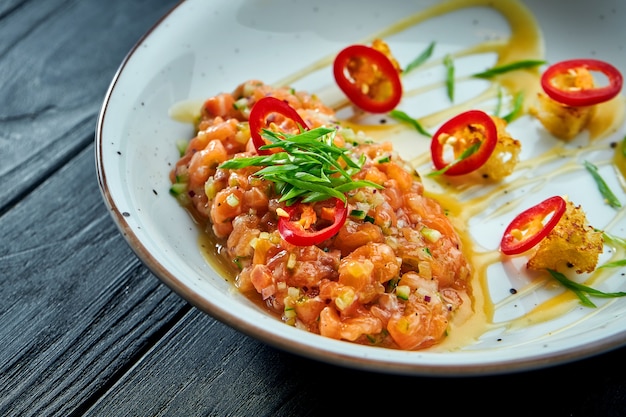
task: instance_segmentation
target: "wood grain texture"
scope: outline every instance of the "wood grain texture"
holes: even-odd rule
[[[96,182],[92,147],[88,147],[37,188],[0,219],[3,237],[0,247],[2,270],[0,277],[0,321],[5,324],[0,329],[3,347],[0,351],[0,386],[6,387],[0,400],[0,415],[40,415],[64,414],[78,407],[109,382],[120,369],[126,368],[191,307],[157,280],[136,258],[115,227],[103,204]]]
[[[8,105],[0,107],[0,141],[1,145],[0,162],[0,214],[29,192],[71,158],[92,142],[96,118],[108,87],[118,67],[130,49],[149,28],[177,2],[172,0],[159,2],[150,0],[102,2],[94,1],[46,0],[13,2],[2,7],[3,17],[0,26],[0,69],[1,73],[0,96]]]
[[[96,180],[93,143],[96,118],[109,83],[125,55],[142,34],[176,2],[132,2],[60,1],[3,3],[0,9],[0,94],[3,98],[0,108],[0,215],[0,311],[2,348],[0,352],[0,415],[68,415],[90,403],[92,397],[109,384],[171,326],[190,307],[161,283],[139,262],[114,226],[104,206]]]
[[[618,365],[626,350],[617,351],[573,364],[508,375],[464,378],[431,378],[384,374],[340,367],[309,360],[270,348],[252,339],[240,339],[233,330],[220,331],[221,324],[210,320],[206,315],[192,313],[184,317],[158,345],[131,370],[85,414],[89,416],[249,416],[286,417],[291,416],[414,415],[467,415],[470,410],[486,416],[560,416],[583,417],[597,416],[616,417],[626,415],[626,394],[622,389],[626,380]]]

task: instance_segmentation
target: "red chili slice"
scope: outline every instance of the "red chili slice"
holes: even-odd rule
[[[530,208],[517,215],[508,226],[505,230],[500,244],[501,252],[507,255],[513,255],[522,253],[532,248],[548,235],[554,228],[560,220],[566,210],[566,202],[561,196],[553,196]]]
[[[334,61],[333,70],[335,79],[339,87],[354,104],[365,111],[373,113],[383,113],[393,110],[398,104],[402,97],[402,85],[399,72],[390,59],[382,52],[372,47],[361,45],[351,45],[339,52]]]
[[[431,146],[431,155],[435,169],[440,170],[447,168],[443,173],[452,176],[467,174],[480,168],[489,158],[495,149],[498,137],[495,122],[487,113],[479,110],[469,110],[454,117],[443,124],[432,137]],[[451,161],[446,160],[446,146],[453,146],[455,159]],[[478,144],[478,148],[466,155],[463,154]]]
[[[573,59],[559,62],[549,67],[543,74],[541,80],[542,88],[549,97],[558,102],[566,105],[576,107],[593,105],[607,101],[615,97],[621,91],[623,83],[623,77],[619,70],[607,62],[591,59]],[[606,75],[608,79],[608,85],[603,87],[584,89],[575,89],[565,90],[560,88],[552,81],[557,77],[575,68],[584,68],[590,71],[599,71]]]
[[[290,217],[279,217],[278,226],[279,232],[285,241],[296,246],[308,246],[318,244],[338,233],[338,232],[345,222],[347,217],[347,208],[342,200],[336,198],[332,198],[322,203],[331,205],[334,200],[334,207],[329,206],[332,210],[332,223],[319,229],[314,228],[316,224],[309,224],[305,220],[306,226],[300,222],[302,213],[307,209],[312,210],[311,204],[298,203],[284,208]]]
[[[262,129],[267,128],[270,123],[282,124],[286,120],[290,120],[294,123],[298,130],[309,130],[309,128],[297,111],[286,102],[271,96],[260,98],[254,105],[250,112],[249,121],[251,138],[258,154],[263,155],[267,155],[272,152],[267,149],[259,149],[268,143],[261,136]]]

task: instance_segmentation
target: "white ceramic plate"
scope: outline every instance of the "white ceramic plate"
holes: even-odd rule
[[[404,32],[381,32],[406,18],[441,3],[434,0],[345,1],[315,0],[214,1],[188,0],[178,5],[138,42],[123,62],[106,95],[97,126],[96,160],[101,191],[121,232],[141,260],[171,288],[200,309],[244,333],[279,348],[322,361],[368,370],[417,375],[484,375],[539,368],[580,359],[622,346],[626,341],[626,299],[593,299],[598,308],[581,307],[566,297],[571,308],[552,319],[511,329],[505,325],[553,296],[563,293],[563,289],[540,280],[541,286],[525,273],[521,261],[495,263],[483,279],[482,294],[494,304],[493,327],[462,348],[446,350],[403,351],[370,347],[324,338],[289,326],[272,317],[237,292],[230,283],[212,269],[198,247],[198,228],[169,193],[168,173],[178,157],[175,141],[193,136],[192,125],[175,120],[170,114],[179,103],[198,102],[219,92],[230,92],[242,81],[253,78],[272,83],[287,80],[294,86],[333,100],[339,97],[329,67],[333,54],[346,46],[381,34],[403,66],[433,42],[437,43],[430,65],[406,80],[418,94],[403,101],[403,110],[420,119],[452,105],[445,95],[442,57],[487,41],[507,40],[512,31],[508,22],[497,10],[471,4],[491,1],[472,1],[456,11],[410,23]],[[539,53],[549,62],[572,58],[606,59],[626,74],[626,10],[618,0],[574,0],[564,4],[542,0],[524,0],[540,29]],[[468,222],[478,250],[496,251],[504,225],[517,212],[551,194],[567,194],[574,202],[582,204],[592,225],[626,238],[621,212],[605,205],[591,176],[580,166],[550,177],[559,161],[528,167],[530,183],[512,186],[509,193],[489,198],[485,211]],[[570,150],[591,142],[585,132],[566,148],[572,158],[588,158],[598,164],[607,182],[623,203],[626,199],[620,178],[608,162],[613,152],[608,144],[625,137],[626,127],[620,124],[603,139],[594,141],[595,150],[578,154]],[[477,96],[485,87],[485,82],[462,80],[463,76],[494,65],[495,54],[475,54],[456,58],[457,84],[455,106]],[[525,115],[508,126],[514,137],[523,139],[522,160],[531,160],[559,142],[544,132],[537,121]],[[427,147],[424,137],[399,135],[396,145],[405,156],[417,156]],[[594,281],[594,286],[604,291],[626,291],[622,270],[614,269],[606,277]],[[508,201],[516,202],[518,208],[498,216],[493,210]],[[600,262],[608,260],[609,253],[604,253]],[[550,181],[531,182],[534,177]]]

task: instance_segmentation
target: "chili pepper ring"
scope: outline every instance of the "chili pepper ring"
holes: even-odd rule
[[[502,238],[500,247],[502,252],[506,255],[513,255],[522,253],[531,249],[536,245],[550,233],[561,219],[566,210],[566,201],[560,196],[553,196],[526,210],[517,215],[506,228]],[[552,214],[545,223],[542,222]]]
[[[615,97],[621,91],[623,84],[623,77],[620,71],[612,65],[604,61],[592,59],[573,59],[559,62],[549,67],[543,74],[541,80],[541,84],[543,89],[548,96],[558,102],[570,106],[578,107],[595,105],[609,100]],[[602,72],[608,79],[608,86],[584,89],[561,89],[551,81],[559,75],[576,68],[584,68],[590,71],[595,71]]]

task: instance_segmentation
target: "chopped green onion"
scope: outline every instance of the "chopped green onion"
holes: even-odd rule
[[[620,208],[621,204],[620,202],[610,189],[604,180],[599,173],[598,169],[595,165],[588,161],[584,161],[585,168],[589,171],[596,183],[600,192],[606,201],[611,207],[616,208]]]
[[[477,78],[491,78],[497,75],[516,70],[536,67],[542,65],[547,62],[543,60],[520,60],[522,61],[517,61],[507,64],[499,66],[495,66],[488,70],[471,75]]]
[[[622,248],[626,248],[626,239],[620,238],[622,237],[615,236],[606,232],[603,232],[603,239],[607,242],[608,242],[612,244],[621,246]]]
[[[626,240],[622,238],[612,235],[606,232],[602,232],[603,240],[609,244],[620,246],[623,248],[626,248]],[[622,259],[614,262],[609,262],[599,266],[598,268],[612,268],[626,266],[626,259]]]
[[[383,188],[382,186],[368,180],[353,180],[352,176],[360,171],[365,161],[364,154],[357,162],[349,157],[348,150],[334,145],[335,128],[318,127],[295,135],[275,132],[264,128],[262,137],[271,143],[262,147],[264,149],[278,148],[282,151],[265,155],[233,158],[219,165],[225,169],[237,169],[252,166],[263,167],[253,175],[275,183],[277,191],[282,195],[280,201],[285,201],[289,206],[299,199],[305,203],[325,200],[334,196],[345,202],[346,198],[345,193],[363,187]],[[345,162],[345,168],[339,161]]]
[[[184,139],[180,139],[176,141],[176,146],[180,157],[184,156],[185,153],[187,149],[189,142],[188,140]]]
[[[238,100],[233,103],[233,106],[235,110],[242,110],[248,108],[248,99],[244,97]]]
[[[364,219],[367,213],[365,211],[356,209],[352,209],[349,213],[351,217],[361,220]]]
[[[170,188],[170,193],[175,196],[178,196],[185,193],[187,190],[187,183],[174,183]]]
[[[428,173],[427,176],[435,176],[444,174],[450,168],[461,161],[467,158],[476,152],[477,152],[482,143],[478,142],[473,144],[469,147],[465,149],[461,155],[455,160],[443,168],[439,170]]]
[[[388,292],[389,293],[394,291],[398,284],[399,280],[398,278],[393,278],[388,281],[387,280],[386,288],[386,292]]]
[[[229,206],[234,207],[238,206],[240,201],[239,202],[239,198],[233,194],[229,194],[226,198],[226,202]]]
[[[353,304],[356,296],[355,292],[352,289],[348,291],[342,291],[334,300],[336,307],[341,311],[345,310]]]
[[[426,227],[423,227],[420,231],[421,234],[429,241],[433,243],[437,242],[442,236],[441,232],[435,229],[430,228]]]
[[[399,121],[407,123],[414,127],[417,131],[423,135],[428,137],[432,137],[432,134],[423,127],[418,120],[411,117],[406,113],[400,110],[394,109],[388,114],[393,118]]]
[[[599,268],[612,268],[626,266],[626,259],[622,259],[620,260],[606,263],[598,267]]]
[[[604,298],[614,298],[626,296],[626,292],[614,292],[606,293],[588,286],[583,285],[568,279],[566,276],[559,272],[554,270],[548,269],[549,273],[566,288],[574,292],[580,300],[582,304],[588,307],[597,307],[588,297],[588,295]]]
[[[409,286],[407,285],[400,285],[396,287],[396,296],[400,299],[406,301],[409,299],[410,294],[411,290]]]
[[[242,261],[240,257],[236,257],[233,259],[233,263],[234,263],[240,271],[241,269],[242,271],[243,267]]]
[[[427,48],[416,58],[408,64],[405,68],[403,72],[404,74],[408,73],[422,64],[432,55],[434,48],[436,42],[431,42]]]
[[[502,89],[499,85],[497,92],[497,98],[496,107],[494,111],[494,115],[498,117],[500,116],[500,114],[502,106],[503,97],[502,90]]]
[[[447,53],[443,60],[444,65],[446,69],[446,84],[447,94],[450,100],[450,101],[454,101],[454,79],[455,71],[454,62],[451,55]]]
[[[297,257],[295,253],[290,253],[288,257],[287,265],[286,266],[288,270],[293,270],[295,267],[297,263]]]
[[[524,95],[522,91],[520,91],[515,96],[513,104],[513,108],[510,113],[501,118],[508,123],[510,123],[518,117],[521,113],[523,103],[524,99]]]

